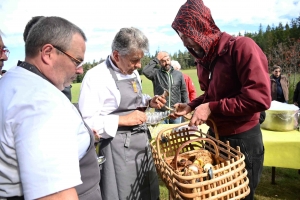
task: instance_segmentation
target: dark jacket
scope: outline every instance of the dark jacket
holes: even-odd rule
[[[146,77],[152,81],[153,85],[154,94],[157,95],[161,95],[164,93],[164,89],[168,90],[169,92],[169,98],[166,99],[167,101],[166,105],[170,107],[177,103],[189,103],[188,96],[185,81],[183,75],[180,71],[174,70],[172,66],[169,72],[164,71],[161,67],[160,69],[154,67],[159,63],[157,59],[152,59],[150,63],[143,68],[142,72]]]
[[[293,101],[293,103],[297,103],[299,108],[300,104],[300,81],[299,81],[296,86],[296,88],[294,92]]]
[[[284,102],[285,102],[288,102],[289,98],[289,82],[287,77],[283,75],[280,75],[280,83],[283,93],[284,97]],[[272,75],[270,76],[271,86],[271,92],[272,100],[276,100],[282,102],[283,102],[283,101],[280,101],[280,98],[279,100],[277,94],[278,88],[277,90],[278,85],[277,84],[274,76]]]

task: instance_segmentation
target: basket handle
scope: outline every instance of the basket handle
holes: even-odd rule
[[[213,124],[213,128],[215,133],[215,137],[218,141],[219,139],[219,135],[216,124],[215,123],[211,118],[208,118],[207,121],[209,121]],[[189,120],[191,120],[191,119],[193,115],[187,114],[188,115],[184,115],[184,119],[185,118]]]
[[[175,162],[175,169],[176,171],[178,167],[177,164],[177,160],[179,153],[183,148],[191,143],[199,141],[206,141],[213,145],[216,152],[216,155],[215,155],[218,159],[219,155],[219,150],[216,144],[215,143],[215,142],[208,138],[198,138],[191,140],[187,141],[180,146],[176,151],[175,158],[174,156]]]
[[[161,157],[160,147],[159,147],[160,145],[160,141],[162,137],[161,137],[164,132],[171,129],[177,128],[182,126],[190,124],[189,123],[189,121],[179,124],[173,124],[168,127],[165,128],[159,131],[159,133],[158,133],[156,138],[157,150],[158,156]]]

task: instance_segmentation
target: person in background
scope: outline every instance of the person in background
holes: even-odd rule
[[[277,65],[276,64],[273,68],[272,75],[270,76],[271,86],[271,92],[272,100],[275,100],[284,103],[288,103],[289,95],[289,82],[287,77],[283,75],[281,75],[281,71],[282,71],[281,67]]]
[[[101,136],[102,140],[100,148],[102,155],[106,157],[106,162],[102,165],[100,186],[103,200],[123,200],[130,199],[157,200],[159,197],[159,190],[157,174],[154,165],[147,135],[148,129],[145,123],[147,118],[144,112],[137,109],[142,105],[143,99],[141,80],[137,69],[141,68],[141,60],[146,52],[150,49],[147,37],[137,28],[132,27],[130,28],[123,28],[116,34],[111,46],[112,50],[111,54],[107,57],[106,61],[89,70],[86,74],[81,85],[79,100],[79,108],[85,121],[91,128],[96,130]],[[159,109],[165,104],[166,100],[160,96],[156,96],[149,101],[144,105]]]
[[[202,90],[205,93],[187,104],[180,103],[175,105],[176,111],[172,117],[182,116],[194,111],[189,126],[197,126],[206,122],[211,128],[213,123],[206,120],[209,118],[214,121],[219,131],[220,140],[224,142],[229,141],[232,148],[240,147],[245,156],[246,169],[248,173],[250,193],[245,199],[254,199],[254,194],[262,173],[264,157],[264,148],[259,121],[261,111],[267,110],[270,106],[271,102],[270,87],[267,58],[263,52],[253,40],[247,37],[235,37],[225,32],[221,32],[215,23],[211,15],[209,8],[205,6],[202,0],[187,0],[180,8],[172,24],[173,29],[177,32],[187,50],[196,58],[198,79]],[[214,131],[212,127],[209,132],[214,136]]]
[[[148,64],[143,68],[142,72],[148,79],[152,81],[153,85],[154,93],[156,95],[163,95],[164,91],[168,91],[169,95],[167,98],[167,102],[166,105],[171,108],[177,103],[187,103],[189,102],[187,90],[184,78],[181,72],[176,70],[171,66],[171,62],[169,54],[166,52],[162,51],[157,54],[156,58],[152,59],[149,64]],[[176,124],[181,123],[181,117],[175,119],[167,119],[163,121],[163,123],[172,124]],[[165,112],[166,110],[164,106],[162,109],[155,109],[159,112]],[[160,69],[156,68],[157,63],[160,65]]]
[[[8,60],[9,53],[10,53],[6,46],[5,46],[1,36],[2,34],[1,29],[0,32],[0,71],[1,71],[4,65],[4,62]]]
[[[197,96],[195,87],[191,78],[186,74],[182,73],[183,74],[186,85],[187,90],[188,94],[189,100],[190,101],[194,100]],[[172,65],[174,69],[180,71],[181,67],[180,63],[178,61],[174,60],[171,61],[171,67]]]
[[[23,34],[23,39],[25,43],[27,38],[27,37],[29,33],[29,32],[34,25],[40,20],[46,17],[42,16],[35,16],[30,19],[32,20],[29,20],[25,27]],[[62,91],[67,97],[70,101],[72,100],[72,96],[71,91],[72,85],[65,87]],[[19,64],[22,61],[18,61],[18,66]]]
[[[86,36],[80,28],[65,19],[58,17],[44,17],[31,28],[25,43],[25,61],[10,69],[0,81],[0,164],[1,168],[0,179],[0,199],[14,200],[33,199],[50,200],[54,199],[61,200],[101,200],[101,194],[99,185],[100,173],[96,153],[94,147],[94,134],[84,123],[78,111],[70,102],[61,91],[72,83],[76,76],[83,73],[82,65],[86,47]]]

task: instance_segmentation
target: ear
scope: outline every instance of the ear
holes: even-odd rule
[[[114,57],[115,62],[119,62],[120,60],[120,56],[118,52],[119,51],[114,50],[112,54],[113,54],[113,59]]]
[[[57,54],[55,49],[52,45],[48,44],[47,44],[45,45],[44,45],[40,51],[41,51],[41,57],[43,62],[47,64],[49,64],[53,62],[53,58],[54,54]]]

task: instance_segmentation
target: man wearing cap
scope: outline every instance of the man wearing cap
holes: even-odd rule
[[[171,65],[171,60],[169,54],[166,52],[162,51],[157,54],[156,58],[152,59],[149,64],[144,67],[142,72],[147,78],[151,80],[153,84],[154,94],[157,95],[163,95],[164,91],[168,91],[169,95],[166,99],[167,101],[166,105],[169,107],[173,107],[174,104],[179,103],[188,103],[188,96],[185,81],[183,75],[180,71],[175,70]],[[176,124],[181,122],[181,117],[175,119],[168,119],[163,122],[164,123],[172,124]],[[156,111],[161,112],[167,111],[163,108],[161,109],[156,109]],[[156,68],[159,63],[160,69]]]

